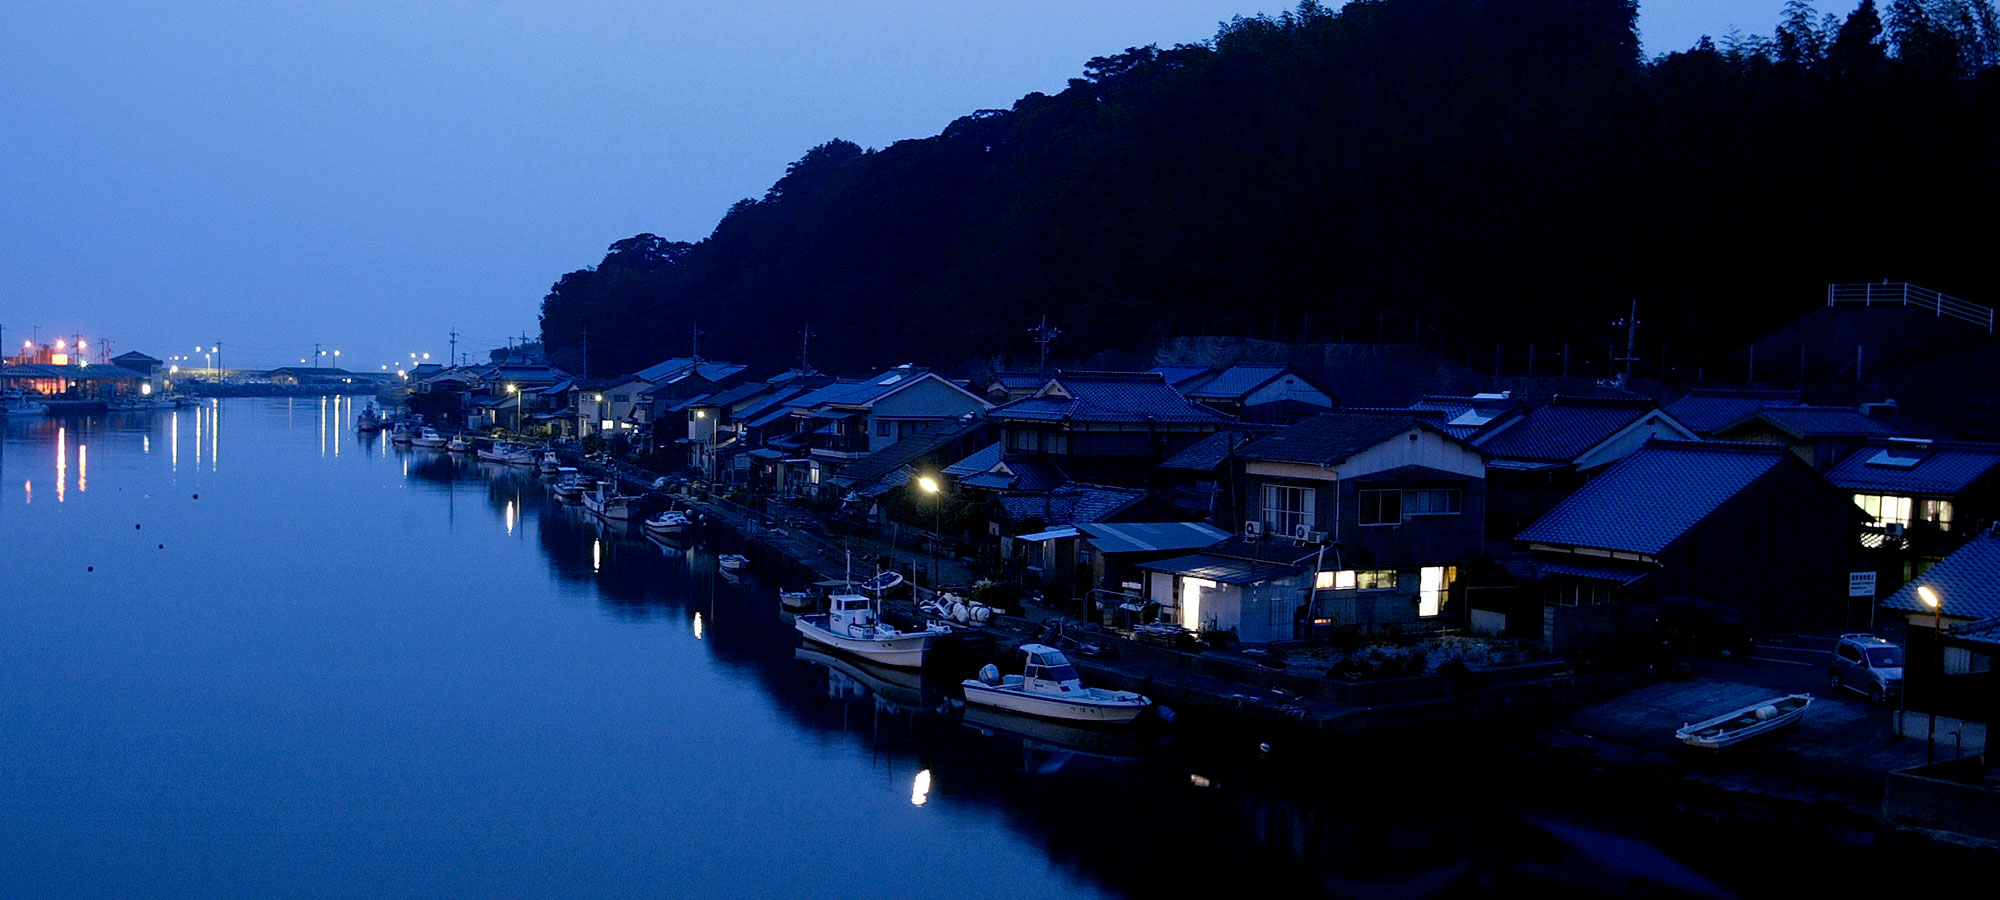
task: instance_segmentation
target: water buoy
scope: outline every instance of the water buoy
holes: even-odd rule
[[[1259,744],[1260,753],[1267,755],[1271,752],[1271,746],[1267,741]]]

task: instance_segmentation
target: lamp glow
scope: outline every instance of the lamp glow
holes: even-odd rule
[[[913,805],[921,807],[926,803],[931,787],[932,776],[930,770],[926,769],[917,773],[914,780],[911,801]]]

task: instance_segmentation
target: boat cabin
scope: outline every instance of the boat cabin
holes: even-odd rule
[[[829,626],[837,632],[849,628],[872,628],[877,622],[872,599],[856,594],[834,594],[829,599]]]
[[[1040,644],[1025,644],[1020,648],[1026,656],[1026,664],[1023,676],[1023,687],[1031,692],[1060,694],[1081,691],[1080,675],[1060,650]]]

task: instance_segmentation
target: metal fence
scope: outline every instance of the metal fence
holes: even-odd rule
[[[1827,291],[1827,304],[1896,305],[1912,306],[1931,311],[1939,317],[1951,317],[1986,329],[1990,333],[1994,332],[1995,313],[1992,308],[1973,303],[1913,284],[1887,281],[1875,283],[1829,284]]]

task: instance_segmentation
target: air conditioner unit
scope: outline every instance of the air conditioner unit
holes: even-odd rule
[[[1293,533],[1293,539],[1297,542],[1303,543],[1309,540],[1312,533],[1308,525],[1302,523],[1295,526]]]
[[[1261,536],[1263,532],[1262,523],[1258,521],[1252,520],[1244,522],[1243,529],[1243,536],[1247,539],[1253,540]]]
[[[1315,544],[1326,544],[1328,533],[1324,531],[1314,531],[1311,535],[1310,541]]]

